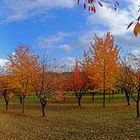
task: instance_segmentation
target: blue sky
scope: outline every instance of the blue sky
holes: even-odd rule
[[[97,12],[95,15],[83,10],[82,5],[77,5],[74,0],[55,0],[55,4],[50,0],[1,0],[0,3],[0,64],[4,64],[6,61],[7,54],[13,53],[15,49],[19,43],[23,43],[31,47],[36,51],[41,50],[43,51],[46,50],[54,55],[55,58],[65,63],[72,65],[75,57],[82,57],[83,53],[83,50],[87,50],[90,45],[90,43],[93,39],[95,33],[100,36],[104,36],[104,35],[108,30],[115,36],[115,40],[118,45],[122,48],[122,52],[129,50],[136,54],[140,54],[140,36],[135,38],[132,32],[133,27],[126,31],[127,26],[133,19],[137,18],[138,5],[140,5],[140,0],[121,0],[120,5],[117,11],[115,11],[105,5],[102,7],[97,6]]]

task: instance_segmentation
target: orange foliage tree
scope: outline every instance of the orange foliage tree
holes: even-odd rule
[[[127,93],[128,91],[128,93],[136,103],[136,109],[137,117],[139,117],[140,115],[139,110],[140,94],[140,57],[134,55],[130,53],[129,53],[126,58],[124,62],[123,60],[122,66],[124,70],[123,69],[122,76],[120,78],[120,83],[124,83],[125,85],[125,89]],[[136,93],[136,95],[132,94],[135,93]]]
[[[123,59],[123,62],[121,59],[120,70],[120,74],[117,75],[116,78],[117,79],[116,86],[117,87],[122,90],[120,91],[125,94],[126,99],[128,107],[130,104],[130,93],[132,93],[132,91],[131,87],[127,82],[127,80],[128,82],[130,77],[126,76],[128,75],[126,74],[128,69],[130,70],[131,69],[127,68],[126,63]]]
[[[59,101],[63,101],[68,97],[68,93],[71,89],[71,85],[70,76],[71,76],[70,72],[58,72],[56,73],[54,79],[55,77],[55,85],[56,93],[55,100]]]
[[[36,61],[37,57],[35,54],[32,54],[28,47],[22,44],[20,44],[16,49],[14,54],[10,54],[8,57],[7,70],[7,76],[8,76],[11,87],[10,87],[13,91],[13,92],[19,99],[21,104],[22,112],[23,114],[24,112],[24,101],[27,94],[32,94],[33,92],[32,88],[30,72],[34,70],[34,62]]]
[[[55,73],[52,72],[54,71],[51,71],[48,60],[49,59],[47,55],[45,54],[43,55],[39,58],[37,64],[36,62],[36,66],[35,66],[33,71],[30,73],[32,78],[31,77],[32,81],[32,85],[33,89],[36,94],[36,95],[39,99],[42,107],[42,113],[44,117],[45,115],[45,109],[47,101],[47,99],[51,97],[52,95],[53,94],[54,94],[56,89],[55,88]]]
[[[114,36],[107,32],[105,38],[99,38],[99,37],[95,35],[94,41],[94,45],[92,42],[91,44],[90,51],[92,59],[92,67],[94,74],[93,73],[93,78],[97,79],[100,89],[102,89],[103,93],[103,106],[105,106],[105,100],[106,90],[109,89],[114,89],[114,86],[116,82],[114,75],[116,75],[118,73],[119,67],[119,50],[117,44],[115,47],[114,42]]]
[[[8,78],[5,74],[5,72],[3,68],[4,73],[1,73],[0,78],[0,97],[4,97],[5,105],[5,109],[8,110],[9,101],[12,96],[13,96],[13,93],[11,89],[10,91],[10,85],[8,79]]]
[[[92,97],[92,101],[94,101],[94,97],[97,91],[100,86],[100,82],[98,77],[97,79],[97,74],[94,68],[93,61],[89,53],[85,51],[84,52],[84,59],[82,65],[84,68],[84,69],[86,72],[90,82],[88,83],[90,83],[89,88],[89,93],[91,93]]]

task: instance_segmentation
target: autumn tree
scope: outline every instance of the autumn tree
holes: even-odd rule
[[[64,101],[68,96],[69,91],[72,89],[71,80],[70,81],[71,72],[56,72],[54,79],[55,79],[55,86],[56,92],[55,99],[58,101]]]
[[[72,78],[73,76],[72,82],[73,86],[73,90],[76,96],[78,101],[78,105],[81,106],[81,100],[82,96],[86,94],[89,88],[89,79],[87,74],[84,68],[81,64],[80,60],[77,60],[76,58],[73,72],[73,74]]]
[[[12,92],[10,92],[6,85],[5,86],[5,82],[4,84],[2,80],[0,83],[0,97],[4,97],[5,105],[5,109],[8,110],[9,101],[12,96]]]
[[[24,113],[24,104],[25,98],[27,94],[33,93],[32,91],[30,72],[34,70],[34,64],[36,61],[37,57],[36,55],[31,53],[30,49],[26,46],[22,44],[20,44],[16,49],[14,54],[10,54],[8,57],[7,70],[7,75],[9,78],[10,83],[11,85],[11,89],[12,89],[14,94],[17,96],[20,101],[22,110],[22,113]]]
[[[44,54],[39,58],[37,63],[36,64],[36,68],[35,66],[34,71],[31,72],[32,86],[36,95],[39,99],[41,104],[42,109],[42,113],[44,117],[45,115],[45,109],[47,101],[47,100],[51,95],[51,94],[55,92],[55,83],[54,79],[55,73],[54,73],[50,70],[50,66],[48,61],[49,59],[47,55],[45,54],[47,53]]]
[[[121,84],[122,83],[125,83],[125,89],[126,91],[132,98],[136,103],[136,107],[137,117],[139,117],[140,115],[139,110],[140,94],[140,59],[139,57],[134,55],[130,53],[127,56],[126,61],[122,61],[124,62],[122,64],[124,68],[123,75],[120,79]],[[135,95],[136,93],[136,97]]]
[[[90,51],[92,60],[93,70],[96,75],[94,75],[100,84],[100,89],[102,89],[103,93],[103,105],[105,108],[105,100],[106,90],[109,89],[113,89],[114,87],[115,81],[116,83],[114,75],[116,75],[118,71],[119,65],[118,61],[119,57],[119,50],[117,44],[115,47],[114,42],[114,36],[107,32],[105,36],[105,38],[101,38],[95,35],[94,42],[95,43],[91,43]]]
[[[132,89],[130,85],[129,85],[127,81],[129,81],[130,77],[127,76],[128,69],[131,70],[127,67],[126,63],[127,65],[125,58],[124,60],[120,59],[120,68],[119,66],[120,69],[118,74],[116,76],[115,74],[116,80],[116,87],[121,90],[121,93],[124,93],[126,98],[127,104],[129,107],[130,103],[130,97],[131,99],[130,95],[131,97],[130,93],[132,93]]]
[[[5,66],[3,66],[1,67],[0,78],[0,97],[2,98],[3,96],[5,103],[5,109],[8,110],[9,102],[10,99],[13,95],[13,93],[10,87],[11,87],[10,83],[9,78],[6,74],[6,73],[5,69],[6,70]]]
[[[84,71],[85,71],[87,76],[89,80],[89,92],[92,96],[92,101],[94,101],[94,97],[97,92],[97,91],[99,87],[100,83],[97,77],[96,72],[93,65],[92,59],[89,53],[90,52],[84,51],[84,57],[82,65],[84,67]]]
[[[7,89],[3,89],[5,90],[1,91],[0,96],[3,96],[4,97],[5,105],[5,109],[8,110],[9,101],[11,96],[12,96],[12,93]]]

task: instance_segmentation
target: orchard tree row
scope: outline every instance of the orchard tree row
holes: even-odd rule
[[[6,65],[1,68],[0,79],[0,95],[4,97],[6,109],[7,111],[10,98],[14,95],[19,99],[21,105],[22,113],[24,113],[24,108],[25,100],[26,96],[32,95],[36,95],[37,98],[39,98],[42,109],[43,116],[45,116],[45,108],[48,100],[52,99],[59,100],[65,100],[67,93],[73,93],[77,100],[78,105],[81,106],[81,100],[84,95],[90,93],[94,96],[95,94],[101,92],[103,96],[103,105],[105,108],[105,96],[109,93],[113,93],[122,90],[125,94],[128,105],[130,105],[130,97],[136,102],[136,107],[137,117],[140,117],[139,111],[140,89],[140,58],[130,53],[122,57],[120,54],[120,49],[117,44],[114,43],[114,36],[107,32],[104,38],[99,37],[95,35],[94,39],[88,51],[84,51],[83,59],[76,58],[73,67],[70,71],[64,71],[60,72],[55,63],[51,60],[49,55],[44,54],[42,55],[34,53],[25,45],[21,44],[16,48],[14,53],[8,55],[8,61]]]

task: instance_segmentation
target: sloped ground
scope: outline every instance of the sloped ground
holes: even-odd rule
[[[18,102],[12,102],[9,106],[9,111],[4,111],[4,103],[1,99],[0,106],[0,139],[3,140],[130,140],[140,140],[140,119],[136,118],[135,105],[133,102],[131,106],[127,106],[123,97],[117,98],[106,104],[108,105],[104,108],[102,107],[102,103],[98,98],[93,104],[90,97],[84,97],[81,108],[77,107],[77,104],[75,104],[75,99],[70,99],[65,102],[59,102],[61,103],[56,102],[50,103],[49,101],[46,111],[46,117],[41,116],[40,108],[40,104],[35,101],[29,98],[26,102],[25,115],[20,113],[20,107]]]

